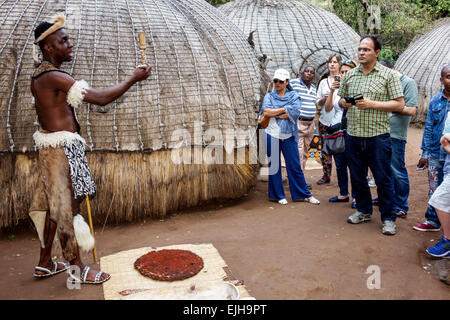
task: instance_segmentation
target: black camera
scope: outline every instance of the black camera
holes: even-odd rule
[[[336,76],[334,79],[335,81],[340,82],[341,80],[339,76]]]
[[[345,96],[344,98],[346,103],[350,103],[351,105],[355,105],[355,103],[357,100],[361,100],[363,99],[363,95],[362,94],[358,94],[354,96]]]

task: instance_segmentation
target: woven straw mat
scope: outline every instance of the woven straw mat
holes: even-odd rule
[[[103,284],[104,296],[105,300],[115,300],[125,298],[118,292],[131,289],[148,289],[148,295],[149,299],[157,298],[159,293],[162,296],[169,291],[180,292],[182,288],[189,289],[194,283],[196,287],[210,287],[222,284],[228,276],[224,269],[227,265],[220,255],[217,249],[211,244],[183,244],[154,248],[156,247],[146,247],[120,252],[103,257],[101,257],[100,262],[101,270],[111,275],[111,279]],[[161,250],[164,249],[177,249],[188,250],[200,256],[204,262],[204,268],[195,276],[182,280],[170,282],[166,281],[158,281],[141,275],[134,267],[134,262],[141,256],[151,251]],[[237,286],[241,298],[250,297],[244,285]]]

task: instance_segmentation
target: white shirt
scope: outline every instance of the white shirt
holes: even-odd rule
[[[281,130],[276,121],[275,117],[271,117],[269,121],[269,123],[266,129],[265,128],[265,132],[274,138],[280,139],[282,140],[290,138],[292,135],[292,133],[287,134],[281,133]]]
[[[316,103],[319,109],[320,108],[321,108],[318,104],[318,102],[324,95],[329,94],[330,90],[329,77],[326,78],[320,81],[319,86],[317,90],[317,96]],[[323,104],[320,114],[319,121],[321,123],[326,126],[330,126],[333,118],[334,116],[334,107],[330,112],[326,112],[324,105]],[[339,101],[338,95],[337,94],[338,90],[335,90],[333,96],[333,104],[338,101]]]
[[[329,111],[331,112],[329,113],[333,113],[333,116],[330,123],[330,126],[332,126],[342,122],[342,118],[344,110],[344,109],[339,106],[339,102],[340,98],[341,97],[337,96],[338,98],[333,104],[333,109]]]
[[[293,90],[297,92],[301,99],[300,117],[305,118],[309,118],[314,119],[316,112],[316,99],[317,95],[316,91],[316,87],[311,83],[310,88],[308,88],[299,77],[298,79],[293,79],[290,83],[291,87],[292,85]]]

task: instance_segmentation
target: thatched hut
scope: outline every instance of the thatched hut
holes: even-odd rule
[[[254,31],[253,38],[256,49],[271,59],[267,65],[267,69],[270,74],[277,68],[284,68],[291,71],[292,75],[298,75],[298,70],[308,65],[316,66],[317,70],[316,74],[317,80],[327,71],[327,60],[331,54],[337,53],[346,58],[354,58],[357,54],[357,48],[360,37],[354,30],[333,13],[316,6],[296,0],[235,0],[218,7],[223,12],[247,35]]]
[[[87,143],[89,165],[97,186],[97,195],[91,202],[95,223],[133,221],[146,217],[160,218],[169,212],[195,206],[216,199],[238,198],[245,194],[254,183],[256,176],[256,162],[249,160],[249,140],[245,133],[255,131],[260,87],[260,70],[257,59],[244,34],[218,10],[202,0],[115,0],[111,1],[101,0],[35,0],[23,1],[5,0],[0,3],[0,185],[2,192],[0,203],[0,227],[11,227],[26,218],[33,191],[37,183],[36,164],[37,153],[31,136],[38,127],[29,83],[33,72],[32,46],[35,26],[56,13],[65,13],[68,20],[67,31],[75,45],[73,62],[61,66],[78,80],[84,79],[93,87],[100,89],[117,84],[130,74],[141,61],[138,33],[145,32],[147,45],[146,56],[153,70],[149,80],[135,85],[124,96],[104,109],[86,104],[77,110],[77,118],[81,125],[81,133]]]
[[[395,65],[396,69],[414,79],[418,85],[419,93],[419,104],[418,111],[412,120],[418,122],[424,122],[428,111],[428,105],[432,97],[438,93],[443,89],[440,80],[440,74],[442,67],[450,63],[450,19],[446,19],[444,22],[416,40],[401,54]]]

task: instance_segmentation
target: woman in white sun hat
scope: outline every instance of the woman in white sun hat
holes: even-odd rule
[[[297,124],[300,111],[301,101],[298,95],[289,85],[290,73],[284,69],[277,69],[273,75],[274,90],[266,95],[264,98],[260,113],[266,117],[270,118],[269,124],[265,130],[267,154],[269,158],[269,180],[268,187],[269,199],[276,200],[281,204],[287,204],[282,181],[280,152],[282,152],[286,163],[286,167],[291,195],[293,201],[304,201],[314,204],[320,204],[320,201],[313,197],[309,191],[301,168],[298,150],[298,128]]]

